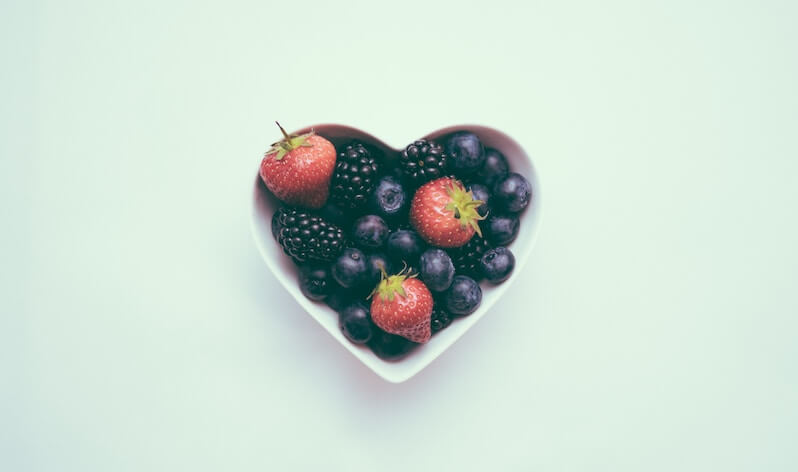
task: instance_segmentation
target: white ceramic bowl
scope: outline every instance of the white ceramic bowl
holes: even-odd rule
[[[476,133],[486,146],[496,148],[505,155],[513,172],[518,172],[529,180],[532,186],[532,201],[522,216],[519,234],[516,240],[509,246],[516,257],[516,266],[512,276],[502,284],[495,286],[482,282],[483,297],[481,306],[469,316],[455,319],[451,325],[434,336],[427,344],[419,346],[399,361],[386,361],[379,358],[367,347],[353,344],[344,337],[339,328],[337,314],[323,302],[314,302],[303,296],[299,288],[297,268],[276,243],[271,234],[271,218],[278,205],[277,199],[266,189],[256,171],[251,225],[255,242],[266,264],[285,288],[304,309],[350,352],[378,375],[390,382],[403,382],[416,374],[429,364],[458,339],[489,311],[492,306],[513,283],[525,266],[534,244],[541,219],[541,195],[538,177],[530,158],[515,140],[503,133],[488,127],[473,125],[459,125],[438,130],[424,137],[433,139],[458,130],[467,130]],[[321,124],[299,130],[297,134],[312,129],[332,142],[336,147],[351,139],[357,139],[381,149],[390,159],[398,156],[399,150],[391,147],[369,134],[351,127],[333,124]],[[501,343],[497,339],[496,348],[500,349]],[[408,143],[417,137],[408,137]]]

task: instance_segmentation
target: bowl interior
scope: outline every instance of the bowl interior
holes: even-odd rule
[[[350,352],[378,375],[391,382],[401,382],[410,378],[428,365],[486,314],[503,293],[511,287],[518,274],[524,267],[534,244],[541,218],[541,208],[540,187],[537,174],[529,157],[516,141],[500,131],[487,127],[475,125],[459,125],[440,129],[424,137],[433,139],[461,129],[476,133],[486,146],[495,148],[505,155],[512,171],[523,174],[532,184],[532,200],[522,216],[519,234],[516,240],[509,246],[516,257],[516,267],[512,276],[498,287],[482,282],[483,297],[481,305],[474,313],[466,317],[456,319],[449,327],[435,335],[428,343],[417,347],[399,361],[386,361],[378,358],[368,347],[351,344],[339,330],[337,314],[323,302],[312,302],[302,295],[297,282],[298,269],[283,252],[271,235],[271,218],[279,203],[264,185],[257,173],[255,177],[252,219],[252,229],[255,242],[264,260],[275,276],[298,303]],[[337,148],[352,139],[356,139],[383,152],[387,159],[396,159],[401,152],[369,134],[348,126],[333,124],[322,124],[298,130],[297,134],[312,129],[332,142]]]

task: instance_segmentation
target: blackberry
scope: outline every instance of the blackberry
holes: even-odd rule
[[[345,150],[339,153],[331,183],[331,192],[330,196],[334,203],[345,209],[356,209],[365,205],[375,186],[379,166],[368,149],[358,142],[353,142],[346,146]]]
[[[467,275],[479,281],[482,277],[480,266],[480,260],[483,254],[491,248],[487,240],[475,234],[464,246],[452,249],[449,252],[453,262],[455,269],[457,275]]]
[[[404,175],[407,180],[417,186],[419,186],[429,181],[445,176],[448,162],[448,158],[442,146],[434,142],[422,139],[414,142],[406,147],[402,152],[400,158],[400,166]]]
[[[284,208],[279,208],[273,215],[271,222],[271,232],[275,241],[279,241],[279,234],[281,227],[282,223],[281,222],[284,217]]]
[[[309,260],[330,261],[336,258],[345,246],[345,237],[342,229],[318,216],[303,209],[285,208],[278,210],[274,217],[273,227],[278,228],[277,240],[286,254],[292,258],[296,263],[301,263]]]
[[[432,335],[442,330],[450,325],[452,321],[451,315],[441,308],[435,305],[432,312],[431,319],[431,327]]]

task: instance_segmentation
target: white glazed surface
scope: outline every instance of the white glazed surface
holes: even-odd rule
[[[305,310],[350,352],[379,376],[390,382],[403,382],[421,371],[447,349],[478,321],[489,312],[494,303],[511,287],[519,272],[523,270],[534,245],[541,219],[541,195],[539,178],[529,157],[517,142],[502,132],[488,127],[476,125],[456,125],[436,131],[425,136],[433,139],[457,130],[467,130],[476,133],[486,146],[495,148],[505,155],[512,171],[522,174],[530,181],[532,188],[532,201],[523,214],[518,237],[510,246],[516,258],[516,267],[512,276],[502,284],[495,286],[481,282],[483,294],[482,303],[474,313],[466,317],[456,319],[449,327],[435,335],[429,342],[414,349],[399,361],[386,361],[379,358],[368,348],[350,343],[339,330],[337,314],[323,302],[313,302],[302,295],[297,282],[297,268],[276,243],[271,234],[271,218],[278,205],[277,201],[262,183],[257,171],[254,186],[251,226],[255,242],[266,264],[283,286]],[[354,139],[369,143],[380,149],[388,155],[394,155],[400,150],[391,147],[369,134],[351,127],[334,124],[322,124],[304,128],[295,132],[303,132],[312,129],[338,146],[341,142]],[[409,142],[416,137],[407,137]]]

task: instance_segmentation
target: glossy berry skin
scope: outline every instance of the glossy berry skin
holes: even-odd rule
[[[443,250],[437,248],[433,248],[427,250],[421,254],[419,263],[421,279],[431,291],[444,291],[450,286],[454,278],[455,270],[453,263],[449,255]]]
[[[420,139],[409,145],[403,151],[399,158],[399,163],[406,181],[412,186],[416,187],[432,180],[442,177],[446,175],[449,159],[442,146],[437,143],[423,139]]]
[[[509,166],[504,155],[497,150],[492,148],[487,148],[485,152],[485,161],[481,168],[476,175],[477,179],[489,188],[491,188],[496,181],[506,176],[509,172]]]
[[[452,284],[445,294],[445,306],[448,311],[454,315],[463,316],[471,314],[479,307],[482,297],[482,292],[478,283],[473,279],[467,276],[457,275]]]
[[[332,143],[323,137],[310,133],[299,136],[292,135],[277,143],[265,154],[260,167],[260,176],[269,190],[279,199],[287,204],[316,209],[323,206],[329,196],[329,186],[336,160],[336,152]]]
[[[483,274],[490,283],[497,284],[501,283],[509,278],[515,266],[515,258],[511,251],[505,247],[497,247],[486,252],[481,258],[480,267]]]
[[[346,338],[353,343],[358,344],[365,344],[371,339],[374,333],[375,329],[370,317],[368,308],[363,302],[356,302],[342,309],[339,313],[339,327]]]
[[[377,215],[381,216],[387,221],[395,221],[400,219],[406,214],[410,204],[410,199],[402,184],[398,178],[394,176],[389,175],[381,178],[377,183],[371,198],[371,206]]]
[[[345,288],[353,288],[361,285],[368,281],[369,272],[365,254],[357,248],[345,248],[332,265],[332,273],[333,277],[338,284]]]
[[[449,326],[453,320],[451,315],[442,308],[436,305],[433,308],[433,312],[431,316],[431,331],[433,335]]]
[[[446,139],[445,151],[449,158],[449,167],[457,176],[464,177],[468,176],[476,172],[483,166],[485,159],[485,153],[484,148],[479,138],[473,133],[465,131],[461,131],[453,134]]]
[[[311,265],[302,267],[299,272],[299,283],[301,292],[309,299],[316,301],[324,300],[329,294],[332,288],[336,286],[332,278],[329,267],[325,265]]]
[[[472,183],[467,188],[471,193],[474,200],[479,200],[485,203],[477,207],[477,211],[481,216],[485,216],[488,214],[488,210],[490,202],[490,192],[488,187],[482,184]]]
[[[498,210],[515,213],[523,211],[528,205],[532,197],[532,190],[529,181],[518,173],[510,173],[505,177],[497,181],[494,185],[492,196],[493,196],[492,206]]]
[[[357,219],[354,223],[352,231],[352,240],[359,248],[367,250],[377,250],[384,246],[390,232],[389,228],[385,221],[380,217],[376,215],[366,215]]]
[[[373,253],[368,255],[367,256],[367,263],[369,274],[368,284],[372,289],[380,282],[383,271],[388,274],[393,273],[395,269],[389,258],[383,253]]]
[[[478,237],[473,237],[467,244],[459,248],[455,248],[449,251],[450,256],[454,264],[457,275],[466,275],[478,281],[483,277],[479,268],[479,263],[482,256],[491,246],[486,239]]]
[[[380,168],[376,160],[372,155],[371,151],[362,144],[357,142],[352,142],[339,153],[330,186],[331,190],[331,199],[341,208],[355,209],[363,207],[367,202],[374,188],[375,180]]]
[[[520,226],[520,221],[517,215],[513,214],[499,215],[493,214],[489,216],[484,225],[485,235],[489,242],[495,246],[506,246],[515,240],[518,234]]]
[[[426,343],[431,335],[430,323],[433,305],[432,295],[423,282],[416,278],[411,278],[401,275],[395,275],[381,281],[372,298],[371,313],[373,322],[381,329],[389,333],[398,335],[417,343]]]
[[[301,263],[312,260],[319,261],[332,261],[341,253],[345,243],[345,237],[342,229],[315,214],[303,209],[291,208],[282,208],[275,213],[272,223],[272,229],[278,232],[277,239],[284,252],[293,259],[295,263]]]
[[[410,341],[403,337],[386,332],[375,327],[375,331],[368,345],[377,356],[382,359],[388,361],[395,361],[402,358],[419,344]]]
[[[424,250],[426,245],[416,231],[400,229],[390,234],[386,244],[386,250],[389,257],[393,260],[399,262],[404,262],[408,265],[415,265],[420,255]]]
[[[468,192],[460,181],[449,177],[444,177],[425,184],[416,191],[411,204],[410,215],[410,222],[413,227],[426,242],[433,246],[448,248],[460,247],[467,243],[479,229],[479,221],[483,219],[477,210],[481,203]]]

